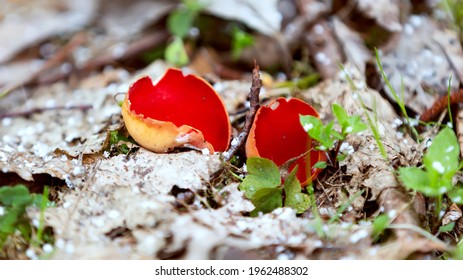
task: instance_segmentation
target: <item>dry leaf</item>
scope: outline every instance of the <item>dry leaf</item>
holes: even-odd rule
[[[396,92],[401,95],[402,80],[404,85],[404,98],[405,104],[413,109],[420,114],[431,105],[436,97],[432,92],[443,94],[447,92],[449,77],[453,77],[451,86],[452,90],[457,90],[459,81],[459,73],[462,73],[463,65],[459,60],[453,60],[451,64],[447,57],[447,53],[441,45],[446,46],[454,40],[450,53],[455,54],[463,54],[461,46],[457,46],[458,38],[457,34],[453,32],[441,30],[436,23],[427,17],[414,15],[410,17],[409,21],[405,24],[398,42],[393,50],[380,56],[384,70]],[[394,100],[392,94],[386,86],[386,91],[392,100]],[[443,35],[447,39],[442,42],[435,39],[442,38]],[[453,69],[459,69],[457,72]]]
[[[341,21],[338,18],[334,17],[332,21],[333,23],[333,30],[341,48],[342,48],[345,55],[347,61],[351,63],[357,67],[361,73],[365,73],[366,63],[372,58],[371,53],[366,47],[362,38],[359,34],[353,31]]]
[[[84,0],[80,1],[64,0],[42,0],[40,1],[34,1],[26,5],[12,1],[3,2],[0,16],[3,20],[0,23],[0,38],[2,38],[2,43],[0,46],[0,64],[4,63],[20,51],[31,45],[53,36],[68,32],[72,32],[78,30],[91,21],[96,12],[98,4],[98,0]],[[22,33],[22,37],[17,35]]]
[[[249,27],[258,31],[266,35],[272,35],[280,31],[282,18],[277,6],[278,0],[257,1],[249,0],[200,0],[199,2],[205,5],[206,11],[218,17],[231,20],[235,20],[243,22]]]
[[[402,30],[402,26],[400,22],[401,1],[397,0],[357,0],[357,7],[364,13],[371,18],[375,19],[378,24],[387,30],[393,32],[398,32]]]
[[[341,52],[335,39],[331,28],[326,21],[321,21],[316,24],[305,34],[304,39],[313,61],[316,66],[317,70],[321,75],[325,79],[333,78],[339,71],[339,65],[343,60]]]

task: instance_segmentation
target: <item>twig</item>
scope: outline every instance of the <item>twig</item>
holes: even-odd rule
[[[107,53],[93,59],[87,62],[83,67],[78,69],[78,71],[88,72],[93,70],[98,69],[107,65],[116,65],[122,61],[128,60],[133,58],[139,55],[144,52],[151,50],[167,41],[169,34],[167,31],[162,30],[156,31],[146,35],[134,42],[129,44],[125,50],[121,55],[117,56],[111,53],[107,54]]]
[[[33,114],[36,114],[41,113],[45,111],[58,110],[79,110],[84,111],[88,110],[92,108],[92,105],[76,105],[72,106],[56,106],[52,107],[34,108],[25,111],[13,112],[9,112],[0,114],[0,119],[7,118],[24,117],[28,117]]]
[[[75,48],[83,44],[86,39],[84,35],[79,33],[71,39],[69,43],[65,46],[54,56],[37,72],[27,79],[23,80],[16,84],[9,86],[4,92],[0,92],[0,99],[11,92],[23,86],[34,86],[54,83],[65,79],[74,74],[88,73],[108,65],[117,65],[124,61],[137,57],[141,53],[148,51],[164,43],[167,39],[169,35],[166,31],[158,31],[149,34],[128,45],[124,52],[119,56],[115,56],[111,53],[105,53],[90,60],[81,67],[74,66],[72,70],[67,72],[59,71],[48,76],[43,77],[43,73],[57,66],[71,54]]]
[[[248,97],[250,104],[250,108],[246,115],[244,126],[242,132],[238,136],[233,139],[232,144],[228,150],[224,154],[224,161],[230,161],[233,156],[243,147],[247,139],[249,133],[251,129],[255,116],[259,107],[259,95],[262,84],[260,77],[259,71],[260,69],[256,62],[252,74],[252,83]]]
[[[40,69],[28,77],[10,86],[6,89],[4,93],[0,94],[0,98],[1,98],[12,92],[17,89],[24,86],[30,86],[35,85],[40,83],[40,75],[45,72],[59,65],[69,57],[76,48],[83,44],[86,40],[86,36],[82,33],[78,33],[72,37],[68,43],[64,46],[55,54],[49,59],[48,59]]]
[[[446,95],[439,98],[435,101],[433,105],[422,114],[420,118],[420,121],[426,123],[435,120],[443,111],[447,109],[449,104],[452,105],[456,104],[461,103],[463,102],[463,89],[460,89],[460,90],[451,94],[449,98],[447,95]]]

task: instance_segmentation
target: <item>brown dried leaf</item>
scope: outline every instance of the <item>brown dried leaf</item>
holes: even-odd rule
[[[453,32],[441,30],[434,21],[424,16],[412,15],[404,26],[403,31],[394,49],[387,53],[380,55],[384,70],[396,92],[400,95],[402,80],[405,88],[404,93],[405,104],[421,114],[435,100],[436,96],[432,94],[434,91],[442,94],[446,93],[450,76],[459,77],[462,72],[463,66],[460,59],[453,59],[451,64],[448,58],[450,53],[454,56],[463,54],[462,48],[458,43],[458,36]],[[451,89],[455,91],[458,87],[459,79],[453,78]],[[392,93],[386,88],[388,94],[393,101]],[[443,50],[451,45],[451,51],[445,51]],[[442,35],[446,39],[441,42]]]
[[[251,28],[266,35],[272,35],[280,31],[282,17],[278,9],[278,0],[259,1],[247,0],[202,0],[197,2],[199,2],[205,5],[206,11],[217,17],[232,20],[241,21]]]
[[[334,37],[332,30],[327,21],[320,21],[312,27],[309,31],[304,34],[304,39],[317,70],[321,75],[325,79],[333,78],[338,72],[340,67],[337,65],[343,61],[342,54]]]
[[[3,118],[0,128],[0,167],[3,172],[17,172],[24,180],[32,180],[32,174],[43,173],[68,181],[69,186],[79,184],[86,168],[83,162],[83,156],[100,152],[107,136],[107,130],[111,125],[120,123],[120,108],[113,97],[117,90],[117,86],[102,87],[96,90],[90,88],[77,90],[73,90],[63,84],[59,83],[48,87],[39,88],[30,96],[21,95],[21,91],[17,91],[0,100],[0,112],[26,112],[35,108],[50,108],[64,106],[59,110],[46,110],[39,113],[32,114],[28,117]],[[122,80],[128,78],[121,71],[115,70],[119,75],[119,87],[129,87]],[[87,110],[71,109],[65,109],[66,106],[79,106],[81,105],[91,105],[92,109]]]
[[[0,38],[2,38],[2,43],[0,46],[0,64],[4,63],[20,51],[29,46],[50,37],[63,33],[75,31],[88,24],[95,14],[98,6],[98,1],[90,0],[75,1],[69,0],[41,0],[25,4],[20,1],[6,1],[2,3],[2,8],[0,15],[3,19],[0,23]]]
[[[332,3],[329,1],[306,0],[297,0],[297,3],[299,7],[300,12],[307,22],[312,22],[323,14],[328,13],[331,9]]]
[[[454,203],[449,207],[449,208],[447,212],[444,215],[442,219],[442,226],[444,226],[450,224],[451,222],[455,222],[459,220],[462,216],[462,212],[460,208]]]
[[[357,7],[365,14],[371,18],[375,19],[378,24],[387,30],[391,32],[398,32],[402,30],[402,26],[400,22],[401,1],[397,0],[357,0]]]
[[[158,0],[157,1],[145,0],[132,1],[128,0],[104,0],[102,4],[102,10],[99,19],[100,23],[110,37],[126,42],[131,38],[138,36],[141,31],[147,26],[155,23],[166,15],[178,4],[174,1]]]
[[[341,21],[338,18],[334,17],[332,21],[333,23],[333,30],[341,48],[342,48],[346,58],[348,62],[349,62],[357,67],[361,73],[365,73],[366,64],[372,57],[370,51],[366,47],[362,38],[359,34],[353,31],[346,25]]]

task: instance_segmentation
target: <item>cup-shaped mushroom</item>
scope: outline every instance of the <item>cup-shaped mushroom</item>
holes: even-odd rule
[[[265,106],[260,107],[256,114],[255,118],[246,143],[246,155],[248,158],[254,156],[266,158],[275,162],[279,166],[294,158],[301,157],[289,166],[289,172],[298,165],[297,177],[300,182],[304,186],[316,179],[321,170],[312,166],[320,161],[326,161],[326,156],[324,152],[313,149],[312,140],[300,123],[299,115],[311,115],[319,118],[317,111],[311,106],[300,99],[293,98],[287,99],[283,98],[279,98]]]
[[[154,82],[147,76],[142,77],[131,85],[122,106],[122,114],[127,130],[137,143],[149,150],[156,152],[167,152],[175,148],[184,147],[195,147],[199,149],[207,149],[211,154],[215,151],[226,151],[229,145],[231,134],[231,126],[226,108],[220,97],[210,84],[203,79],[193,75],[184,75],[180,70],[171,68],[160,78]]]

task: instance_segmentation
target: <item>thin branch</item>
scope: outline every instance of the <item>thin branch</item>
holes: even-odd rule
[[[250,102],[250,108],[246,115],[244,126],[242,132],[238,136],[233,139],[232,144],[228,150],[224,153],[224,157],[225,161],[230,161],[233,156],[243,147],[246,141],[250,131],[256,114],[259,107],[259,95],[262,84],[260,77],[259,71],[260,69],[256,62],[252,74],[252,84],[248,95],[248,99]]]
[[[92,109],[92,105],[75,105],[73,106],[56,106],[52,107],[34,108],[24,111],[2,113],[0,113],[0,119],[7,118],[24,117],[28,117],[32,115],[32,114],[36,114],[41,113],[45,111],[62,110],[77,110],[86,111],[90,109]]]
[[[453,92],[450,96],[450,98],[448,95],[442,96],[435,101],[432,106],[428,109],[421,115],[420,120],[422,122],[429,122],[435,120],[443,111],[447,109],[449,105],[453,105],[455,104],[462,103],[463,101],[463,89],[458,90],[460,91]]]

